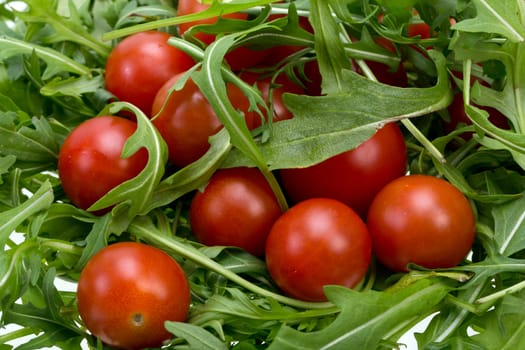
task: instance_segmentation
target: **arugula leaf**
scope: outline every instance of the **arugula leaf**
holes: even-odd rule
[[[430,55],[434,58],[439,74],[437,85],[429,88],[399,88],[371,81],[351,71],[343,71],[344,92],[317,97],[287,94],[283,97],[285,102],[294,115],[292,119],[273,124],[271,137],[267,142],[259,144],[262,155],[272,169],[310,166],[335,155],[356,147],[369,138],[385,123],[405,118],[420,116],[446,107],[451,102],[451,94],[445,68],[445,60],[441,54],[431,51]],[[223,166],[238,166],[252,163],[234,150]]]
[[[523,193],[520,198],[500,205],[494,206],[492,211],[494,219],[495,226],[494,230],[495,234],[494,239],[497,245],[498,253],[504,256],[510,256],[515,253],[524,249],[525,249],[525,193]]]
[[[339,37],[341,34],[339,27],[335,19],[330,14],[331,9],[326,1],[320,0],[311,0],[311,9],[310,20],[314,29],[315,37],[315,48],[317,55],[321,74],[323,78],[322,85],[322,92],[328,94],[333,94],[346,91],[346,85],[345,78],[343,74],[344,70],[351,69],[351,64],[346,55],[343,44]]]
[[[382,292],[373,291],[357,292],[346,288],[335,286],[327,286],[325,289],[328,299],[341,308],[341,312],[335,320],[323,330],[307,333],[303,333],[288,326],[283,326],[268,349],[355,349],[377,349],[382,339],[402,324],[405,320],[428,313],[447,295],[449,288],[442,284],[432,284],[425,280],[420,281],[394,292]],[[360,305],[357,313],[355,305]]]
[[[452,28],[458,30],[472,32],[486,32],[488,28],[491,33],[499,34],[507,38],[513,42],[521,42],[525,41],[525,29],[523,26],[521,15],[522,17],[524,9],[522,2],[518,1],[492,0],[472,0],[476,7],[477,13],[475,18],[466,19],[455,24]]]
[[[135,177],[125,182],[114,188],[92,205],[88,210],[99,210],[113,205],[119,203],[129,207],[128,218],[132,218],[136,215],[144,212],[156,186],[158,185],[164,175],[164,171],[167,160],[167,147],[165,142],[148,117],[136,107],[126,102],[116,102],[108,107],[110,114],[116,113],[121,109],[126,108],[136,114],[138,126],[136,130],[127,141],[123,148],[122,155],[123,159],[129,157],[142,148],[146,148],[148,152],[148,160],[144,169]]]
[[[41,79],[46,80],[55,75],[65,71],[81,75],[85,75],[89,76],[91,72],[89,68],[66,56],[51,48],[34,44],[21,40],[16,39],[12,37],[0,37],[0,46],[3,48],[0,51],[0,61],[3,61],[15,55],[25,55],[29,56],[34,53],[40,58],[48,64]]]
[[[498,303],[498,307],[479,317],[475,317],[473,321],[475,331],[479,332],[471,338],[486,349],[515,349],[521,347],[525,342],[525,316],[523,300],[523,292],[515,296],[510,294],[506,296]]]
[[[49,208],[54,199],[52,189],[49,182],[45,182],[37,192],[19,206],[10,210],[0,213],[0,243],[3,247],[9,237],[23,222],[37,213]]]
[[[58,0],[47,1],[45,0],[34,0],[30,1],[25,1],[27,8],[22,11],[16,12],[18,16],[27,23],[35,24],[39,25],[43,23],[51,25],[56,31],[43,39],[47,44],[65,41],[70,41],[88,47],[104,57],[109,54],[110,47],[90,35],[83,25],[76,6],[71,2],[64,2],[67,4],[60,9],[66,12],[68,17],[62,16],[58,13]]]

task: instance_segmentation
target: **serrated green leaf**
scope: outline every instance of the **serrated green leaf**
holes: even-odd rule
[[[495,309],[477,318],[474,322],[478,333],[471,338],[487,349],[499,349],[503,350],[518,349],[525,345],[525,313],[522,292],[520,296],[509,295],[504,297]]]
[[[343,43],[340,39],[340,28],[336,21],[331,15],[331,10],[328,2],[321,0],[311,0],[311,7],[310,20],[314,29],[315,37],[315,46],[320,72],[323,78],[322,83],[322,92],[328,94],[333,94],[345,91],[345,85],[343,71],[351,68],[351,64],[345,52]]]
[[[104,80],[103,76],[99,75],[94,77],[82,76],[77,78],[75,77],[71,77],[66,79],[56,78],[49,82],[40,89],[40,93],[44,96],[70,96],[78,98],[87,93],[92,93],[104,87]]]
[[[150,120],[144,113],[134,106],[125,102],[117,102],[108,107],[111,115],[123,108],[126,108],[135,113],[138,125],[136,131],[129,137],[124,146],[122,153],[123,158],[129,157],[144,147],[148,153],[148,160],[144,169],[135,177],[119,185],[108,192],[87,210],[94,211],[109,207],[119,203],[130,207],[126,215],[130,218],[140,213],[146,213],[150,198],[152,198],[155,189],[163,177],[167,160],[167,147],[165,142]]]
[[[48,64],[43,75],[42,79],[46,80],[51,77],[64,71],[80,75],[89,75],[91,70],[87,67],[64,55],[55,50],[10,37],[0,37],[0,46],[3,48],[0,51],[0,61],[3,61],[15,55],[24,55],[28,56],[35,54]]]
[[[46,209],[50,206],[54,199],[53,191],[49,182],[45,182],[36,193],[16,208],[0,213],[0,243],[2,247],[11,234],[21,224],[27,219],[39,212]]]
[[[14,122],[15,116],[12,112],[4,115],[0,121],[0,154],[5,155],[14,155],[19,162],[46,163],[54,163],[58,157],[59,146],[54,133],[49,122],[46,118],[32,118],[33,129],[27,126],[23,126],[18,129]]]
[[[456,30],[472,32],[486,32],[499,34],[514,42],[521,42],[525,41],[525,29],[522,21],[523,3],[519,0],[472,0],[476,7],[477,13],[475,18],[463,20],[451,27]]]
[[[320,162],[332,156],[354,148],[372,136],[384,123],[406,118],[424,115],[448,106],[451,100],[451,95],[443,55],[431,52],[439,71],[439,77],[436,85],[429,88],[399,88],[371,81],[351,71],[343,71],[345,92],[323,96],[284,95],[285,102],[294,115],[292,119],[282,121],[273,124],[271,138],[266,142],[259,145],[262,155],[272,169],[309,166]],[[231,157],[227,159],[225,166],[236,166],[253,164],[233,149]]]
[[[268,349],[276,349],[283,350],[290,349],[341,350],[352,349],[376,349],[384,337],[397,327],[402,325],[403,321],[412,317],[427,313],[447,295],[448,288],[440,284],[430,284],[424,279],[405,288],[398,289],[394,292],[379,292],[375,291],[357,292],[353,290],[336,286],[325,287],[326,294],[331,301],[342,309],[335,321],[322,330],[308,333],[303,333],[288,326],[283,326]]]
[[[109,53],[110,47],[93,37],[85,28],[79,15],[77,7],[72,0],[62,3],[63,7],[61,10],[67,13],[68,17],[60,15],[57,8],[58,0],[33,0],[31,1],[26,1],[27,7],[24,11],[18,12],[18,16],[28,23],[40,25],[45,24],[51,25],[56,30],[45,39],[48,44],[65,41],[70,41],[90,48],[105,58]]]

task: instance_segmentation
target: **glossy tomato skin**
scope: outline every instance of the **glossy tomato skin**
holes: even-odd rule
[[[184,167],[202,156],[209,148],[209,137],[218,132],[223,126],[210,105],[195,83],[190,79],[185,83],[184,87],[169,94],[171,87],[180,79],[181,75],[176,75],[167,81],[158,91],[153,102],[152,115],[156,116],[153,123],[167,144],[170,162],[180,167]]]
[[[392,271],[407,271],[407,263],[414,263],[427,268],[447,268],[455,266],[463,260],[470,250],[475,236],[475,217],[469,202],[459,190],[445,180],[426,175],[409,175],[395,180],[384,187],[376,196],[370,208],[367,219],[367,223],[373,244],[373,250],[379,261]]]
[[[168,145],[169,161],[179,167],[185,166],[199,159],[209,148],[209,137],[218,132],[223,126],[212,108],[197,86],[191,79],[187,81],[182,89],[174,91],[169,95],[170,88],[180,79],[181,75],[176,75],[163,85],[158,91],[153,104],[152,115],[156,116],[153,122]],[[285,78],[278,77],[277,82],[281,86],[272,90],[274,121],[292,118],[291,113],[284,104],[282,96],[285,92],[302,93],[302,89]],[[243,92],[233,84],[227,83],[227,89],[228,97],[235,108],[243,112],[247,126],[251,130],[261,125],[261,117],[254,111],[249,110],[250,104]],[[250,84],[256,84],[266,101],[270,92],[270,78],[259,79],[259,76],[253,73],[246,72],[240,76]]]
[[[169,34],[165,32],[155,31],[139,32],[125,38],[114,47],[107,60],[105,68],[105,81],[107,90],[114,94],[119,100],[130,102],[142,110],[145,114],[149,114],[157,90],[171,77],[192,67],[194,63],[193,59],[182,51],[168,44]]]
[[[271,276],[275,282],[287,295],[304,300],[313,301],[323,301],[327,299],[322,288],[326,285],[341,285],[351,288],[357,285],[365,276],[369,267],[371,256],[371,243],[367,228],[363,221],[351,208],[336,200],[324,198],[314,198],[302,202],[292,207],[279,218],[272,228],[266,244],[266,262]]]
[[[233,71],[239,71],[243,69],[252,67],[263,61],[266,54],[263,50],[253,50],[247,47],[241,46],[230,51],[225,55],[225,59],[228,63]],[[206,10],[211,5],[202,3],[198,0],[179,0],[178,3],[177,12],[179,16],[191,14]],[[219,18],[216,17],[210,17],[202,20],[179,23],[179,29],[181,36],[194,25],[209,24],[215,24]],[[195,37],[207,45],[211,44],[216,39],[215,35],[203,32],[195,33]],[[232,13],[230,14],[223,15],[224,18],[242,20],[247,20],[249,15],[242,13]]]
[[[138,175],[145,168],[148,158],[148,154],[145,148],[141,149],[129,158],[121,158],[121,154],[126,141],[135,131],[137,127],[136,123],[124,118],[113,116],[100,116],[88,120],[80,124],[68,135],[61,148],[58,159],[58,172],[62,187],[66,195],[74,205],[82,209],[87,209],[105,194],[118,185]]]
[[[160,347],[164,341],[172,338],[163,325],[165,321],[185,321],[187,316],[190,304],[190,288],[184,272],[174,259],[159,249],[144,244],[133,242],[121,242],[107,246],[94,255],[88,262],[80,274],[77,291],[78,309],[81,317],[87,328],[107,345],[123,349],[140,349],[148,347]]]
[[[305,168],[281,169],[280,178],[286,194],[296,203],[309,198],[324,197],[336,199],[348,205],[364,218],[373,199],[382,187],[394,179],[405,174],[407,165],[406,145],[400,128],[394,123],[386,125],[378,131],[369,139],[354,149],[335,156],[315,165]]]
[[[192,230],[199,242],[210,246],[217,245],[234,246],[242,248],[256,256],[264,255],[266,239],[273,224],[281,214],[281,208],[272,190],[264,177],[258,169],[241,167],[219,170],[214,174],[205,188],[201,191],[197,192],[191,203],[190,210],[190,221]]]

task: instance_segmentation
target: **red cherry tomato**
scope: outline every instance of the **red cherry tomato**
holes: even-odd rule
[[[421,40],[422,39],[427,39],[431,37],[431,32],[430,27],[427,23],[423,22],[413,22],[408,24],[407,29],[407,35],[410,37],[415,37],[419,36]]]
[[[192,230],[199,242],[209,246],[216,245],[234,246],[242,248],[256,256],[260,256],[264,254],[266,239],[273,224],[281,214],[281,208],[272,190],[263,175],[255,168],[231,168],[217,171],[212,177],[203,191],[197,192],[192,201],[190,208],[190,221]]]
[[[152,109],[152,115],[157,117],[152,121],[167,144],[170,162],[180,167],[187,165],[201,157],[209,147],[208,138],[219,131],[223,126],[210,105],[195,83],[191,79],[187,81],[182,89],[176,90],[169,94],[171,87],[180,79],[181,75],[177,75],[168,80],[158,91],[155,97]],[[169,96],[169,101],[164,105]]]
[[[209,137],[219,131],[223,126],[210,105],[192,80],[188,80],[182,89],[174,91],[169,95],[169,90],[180,78],[180,74],[171,79],[159,89],[153,104],[152,115],[157,115],[153,122],[168,145],[169,161],[181,168],[200,158],[209,148]],[[235,108],[243,112],[249,129],[253,129],[261,125],[261,117],[255,112],[249,110],[250,105],[249,101],[241,90],[231,83],[227,84],[228,95]],[[282,101],[282,96],[284,92],[302,93],[302,89],[285,78],[276,81],[283,86],[272,89],[274,120],[288,119],[292,117]],[[265,99],[268,99],[270,84],[268,79],[257,79],[258,75],[247,72],[240,76],[251,84],[257,84]],[[169,101],[165,103],[169,96]]]
[[[139,349],[161,346],[164,341],[173,337],[164,327],[164,321],[185,321],[190,305],[190,288],[184,272],[174,259],[159,249],[144,244],[132,242],[123,242],[110,245],[95,254],[88,262],[79,277],[77,295],[79,314],[88,329],[105,343],[111,346],[124,349]]]
[[[424,175],[412,175],[399,178],[386,185],[376,196],[370,208],[367,219],[367,223],[373,244],[373,250],[379,261],[393,271],[407,271],[407,263],[414,263],[427,268],[446,268],[455,266],[463,260],[470,250],[475,236],[475,218],[469,202],[463,194],[455,187],[446,181],[435,177]]]
[[[368,140],[354,149],[335,156],[315,165],[305,168],[281,169],[280,176],[284,190],[294,203],[310,198],[319,197],[326,197],[336,199],[352,207],[360,216],[365,217],[369,206],[375,196],[382,187],[394,179],[405,174],[407,165],[406,145],[402,134],[396,123],[386,125]]]
[[[120,100],[129,102],[137,106],[146,114],[150,113],[154,97],[158,89],[171,77],[188,69],[194,64],[193,59],[182,51],[168,44],[169,34],[164,32],[149,31],[131,35],[117,44],[110,54],[106,63],[105,72],[106,88]]]
[[[284,213],[276,222],[272,228],[266,244],[266,261],[270,274],[277,285],[287,294],[296,298],[312,301],[323,301],[327,299],[322,288],[326,285],[341,285],[351,288],[356,286],[365,276],[369,267],[371,256],[371,243],[366,226],[358,215],[350,208],[339,201],[323,198],[314,198],[297,204]]]
[[[253,50],[247,47],[242,46],[232,50],[226,54],[225,58],[233,71],[239,71],[245,68],[253,67],[264,59],[265,55],[264,51],[260,50]],[[179,16],[191,14],[206,10],[211,5],[202,3],[198,0],[179,0],[178,5],[177,12]],[[202,20],[180,23],[179,28],[181,35],[195,25],[208,24],[215,24],[219,18],[215,17],[211,17]],[[202,32],[195,33],[195,37],[208,45],[215,40],[215,35]],[[247,20],[249,15],[242,13],[233,13],[224,15],[221,17],[230,19]]]
[[[102,116],[87,120],[76,127],[67,137],[60,150],[58,161],[58,171],[63,190],[72,203],[83,210],[88,208],[105,194],[118,185],[138,175],[144,168],[148,159],[147,149],[141,149],[129,158],[120,158],[126,140],[135,132],[137,126],[135,122],[120,117],[110,116]]]

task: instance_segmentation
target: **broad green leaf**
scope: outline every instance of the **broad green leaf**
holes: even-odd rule
[[[268,349],[277,349],[281,350],[296,349],[334,350],[339,349],[376,349],[383,338],[398,327],[402,326],[405,320],[430,312],[448,293],[448,288],[441,284],[431,284],[425,279],[408,286],[391,292],[366,291],[360,292],[345,288],[334,286],[325,287],[328,299],[341,308],[341,312],[333,322],[322,330],[308,333],[298,331],[288,326],[283,326]]]
[[[165,325],[167,330],[176,336],[185,340],[191,349],[208,350],[225,350],[229,348],[219,339],[203,328],[188,323],[167,321]]]
[[[522,19],[524,7],[521,0],[472,0],[476,7],[477,13],[475,18],[463,20],[454,25],[452,29],[471,32],[486,32],[499,34],[514,42],[521,42],[525,41],[525,29],[523,25]]]
[[[344,92],[324,96],[284,95],[284,101],[295,116],[291,119],[273,123],[271,137],[267,142],[259,144],[262,155],[272,169],[309,166],[320,162],[332,156],[354,148],[369,138],[385,123],[407,118],[421,116],[448,106],[451,100],[451,94],[443,55],[431,51],[430,55],[434,58],[439,73],[437,85],[427,88],[399,88],[371,81],[351,71],[343,71]],[[232,156],[226,161],[225,166],[236,166],[253,164],[233,149]]]

